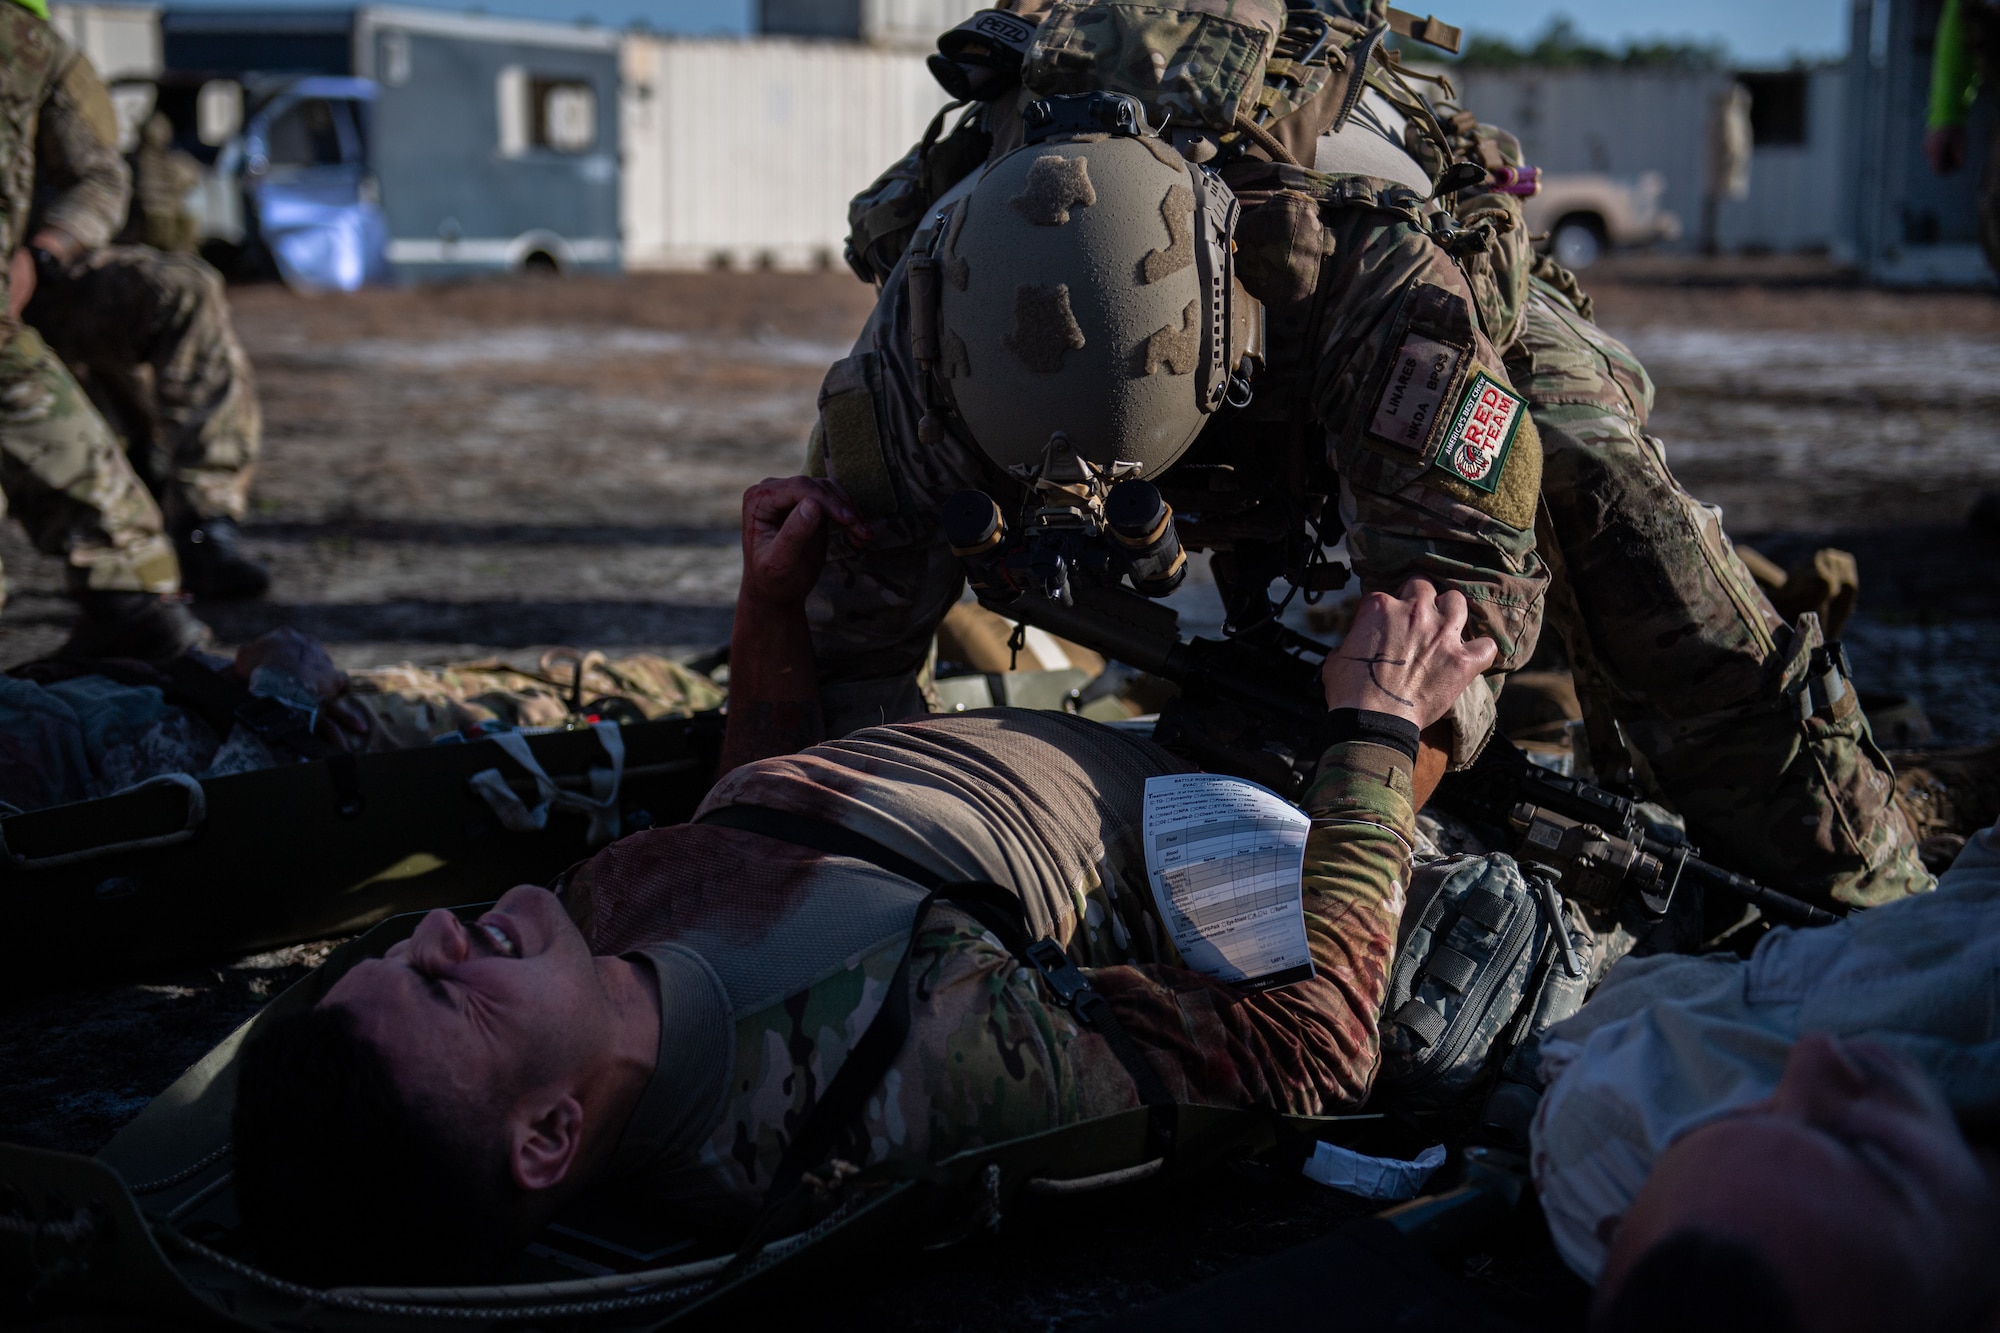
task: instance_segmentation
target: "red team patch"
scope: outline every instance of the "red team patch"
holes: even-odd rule
[[[1504,465],[1519,429],[1526,403],[1483,372],[1475,373],[1456,414],[1450,431],[1434,461],[1436,465],[1477,489],[1489,493],[1496,492]]]

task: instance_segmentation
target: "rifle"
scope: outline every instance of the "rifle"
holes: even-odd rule
[[[1182,693],[1163,708],[1154,739],[1207,769],[1247,777],[1294,799],[1302,795],[1325,747],[1318,741],[1327,715],[1318,673],[1329,648],[1271,621],[1252,635],[1182,641],[1173,609],[1114,586],[1079,579],[1069,587],[1070,603],[1031,595],[987,602],[997,614],[1039,627],[1178,686]],[[1838,916],[1706,861],[1677,831],[1650,825],[1636,800],[1538,766],[1505,737],[1495,737],[1472,769],[1445,777],[1434,799],[1441,807],[1477,825],[1498,844],[1512,845],[1516,859],[1549,867],[1568,896],[1607,909],[1631,894],[1649,915],[1663,918],[1683,883],[1731,894],[1779,922],[1822,926]]]
[[[1559,874],[1564,894],[1594,906],[1610,909],[1627,893],[1634,894],[1649,915],[1663,918],[1682,883],[1724,892],[1752,905],[1772,919],[1804,926],[1831,924],[1838,916],[1705,861],[1679,830],[1650,823],[1635,800],[1577,778],[1540,767],[1505,737],[1495,736],[1470,770],[1445,776],[1434,799],[1443,808],[1491,831],[1511,835],[1518,859],[1542,864]]]

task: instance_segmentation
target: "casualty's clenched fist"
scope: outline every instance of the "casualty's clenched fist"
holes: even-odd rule
[[[866,542],[872,533],[837,482],[804,477],[763,480],[745,492],[742,511],[743,577],[739,601],[786,607],[802,605],[824,567],[827,549],[827,521],[841,525],[851,541]]]
[[[1328,656],[1321,673],[1329,709],[1355,708],[1398,715],[1424,729],[1442,718],[1472,681],[1492,665],[1498,650],[1491,638],[1463,639],[1469,609],[1465,597],[1455,590],[1439,595],[1428,581],[1413,578],[1395,598],[1378,592],[1362,598],[1352,628],[1339,648]]]

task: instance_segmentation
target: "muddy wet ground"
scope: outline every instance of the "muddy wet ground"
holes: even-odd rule
[[[267,601],[197,608],[232,643],[284,624],[321,636],[345,665],[521,653],[557,644],[701,651],[726,640],[737,569],[735,508],[745,485],[799,468],[824,367],[843,354],[871,304],[867,287],[834,275],[704,274],[603,281],[517,281],[306,301],[272,286],[236,292],[237,323],[260,373],[269,437],[248,537],[276,578]],[[1728,530],[1784,563],[1821,545],[1840,545],[1861,557],[1862,605],[1845,637],[1863,688],[1913,696],[1945,742],[2000,738],[2000,536],[1967,525],[1980,494],[2000,488],[2000,300],[1977,294],[1897,294],[1859,290],[1812,266],[1747,271],[1636,263],[1593,280],[1601,323],[1637,348],[1660,385],[1654,428],[1687,488],[1724,509]],[[1007,1241],[1007,1248],[923,1261],[891,1293],[857,1297],[852,1326],[1078,1328],[1169,1288],[1325,1232],[1350,1211],[1298,1186],[1220,1182],[1103,1224],[1120,1237],[1081,1250],[1060,1233]],[[87,1153],[99,1145],[194,1059],[324,952],[308,947],[0,1002],[0,1139]],[[33,658],[61,641],[69,615],[57,565],[7,526],[0,542],[14,596],[0,622],[0,668]],[[1488,1285],[1574,1300],[1564,1283],[1521,1259],[1489,1266]]]

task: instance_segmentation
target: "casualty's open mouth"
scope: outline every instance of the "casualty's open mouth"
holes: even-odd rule
[[[476,923],[491,941],[496,952],[501,956],[509,958],[517,958],[521,956],[519,947],[513,938],[492,921],[483,919]]]

